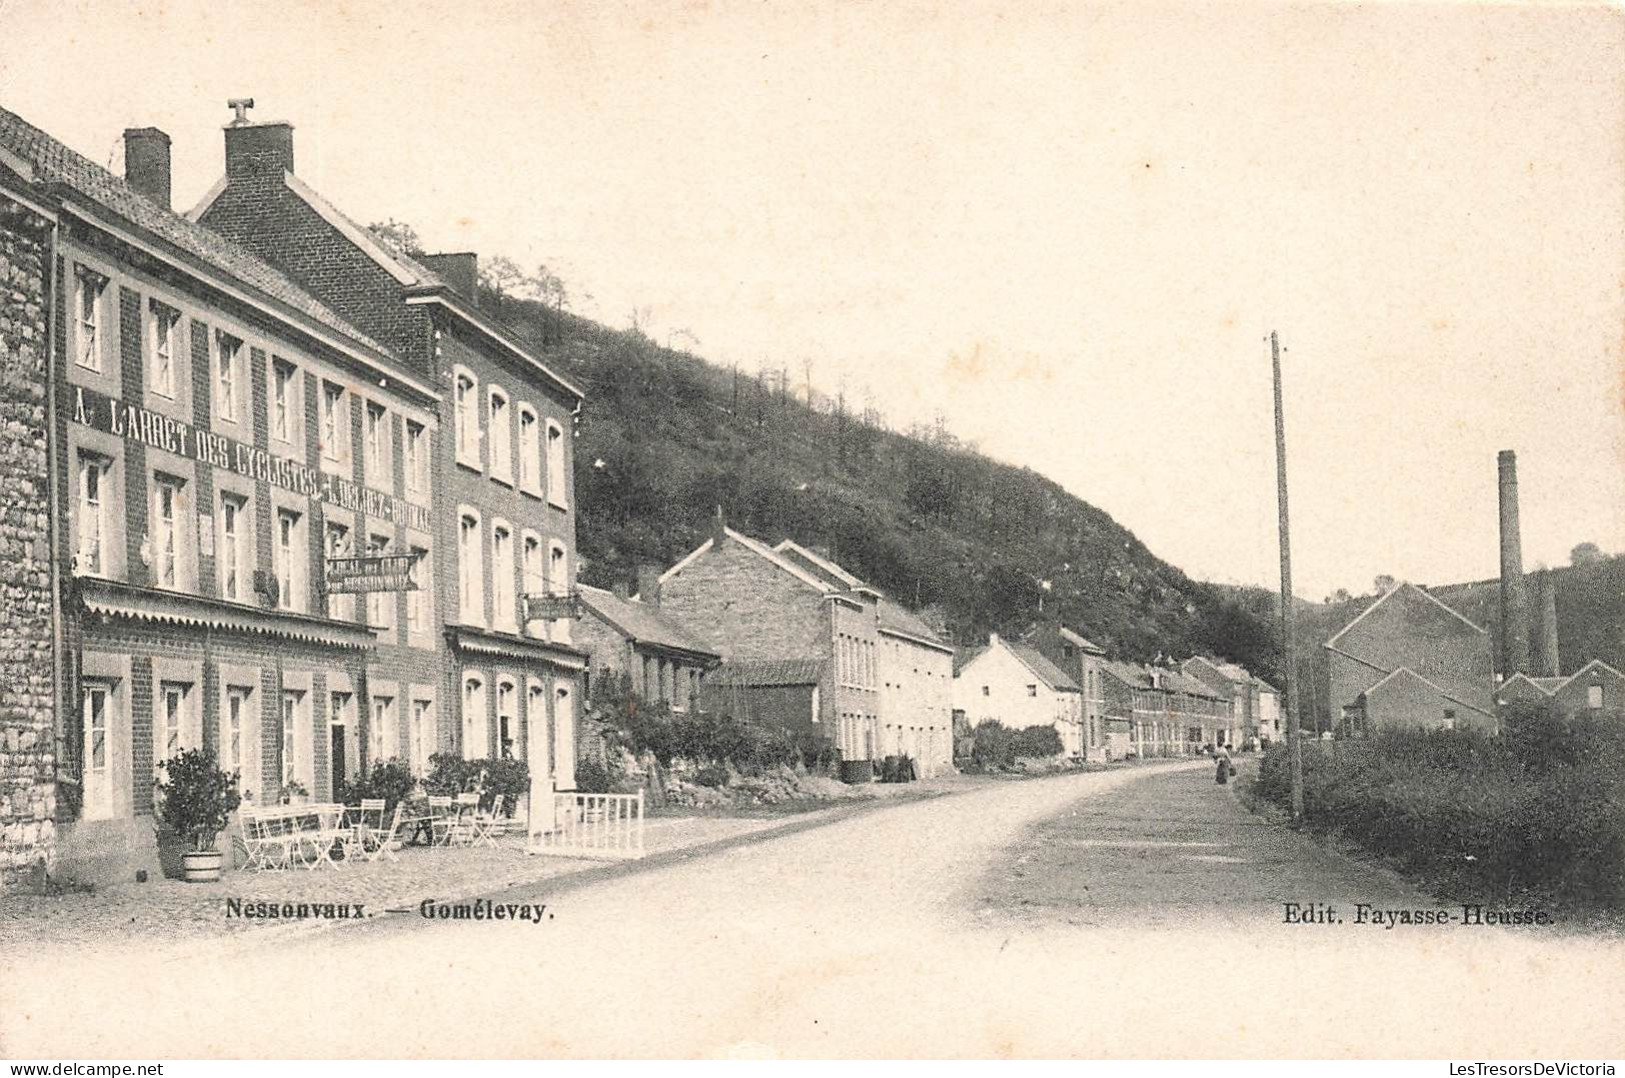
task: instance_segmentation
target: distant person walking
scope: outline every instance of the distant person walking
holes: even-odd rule
[[[1231,760],[1229,746],[1221,746],[1216,750],[1215,757],[1217,763],[1216,774],[1216,783],[1220,785],[1226,785],[1233,770]]]

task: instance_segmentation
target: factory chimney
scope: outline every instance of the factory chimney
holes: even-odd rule
[[[1533,574],[1533,593],[1531,603],[1536,621],[1531,644],[1531,672],[1533,676],[1555,677],[1561,674],[1555,598],[1556,584],[1553,572],[1548,569]]]
[[[1529,621],[1522,562],[1515,452],[1503,449],[1498,455],[1500,536],[1500,672],[1504,678],[1529,670]]]

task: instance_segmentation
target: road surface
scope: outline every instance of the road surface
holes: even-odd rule
[[[29,965],[0,985],[0,1056],[26,1057],[393,1056],[1409,1056],[1468,1058],[1618,1056],[1625,1015],[1620,944],[1497,929],[1399,929],[1282,923],[1282,901],[1438,905],[1247,815],[1201,765],[1165,765],[1009,783],[848,816],[830,824],[592,883],[505,893],[501,902],[546,902],[548,918],[538,922],[440,922],[409,915],[217,956],[101,960],[91,969]]]

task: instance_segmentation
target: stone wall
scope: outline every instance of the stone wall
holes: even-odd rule
[[[49,241],[48,224],[31,211],[0,194],[0,700],[0,890],[23,881],[38,859],[55,865],[55,708],[54,703],[45,376],[47,310],[43,281]]]

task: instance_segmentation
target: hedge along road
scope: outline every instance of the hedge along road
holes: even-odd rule
[[[607,875],[581,886],[520,888],[495,897],[503,904],[545,903],[548,920],[428,920],[416,915],[221,957],[59,970],[51,981],[16,988],[28,1014],[7,1007],[0,1051],[14,1058],[72,1051],[77,1056],[714,1056],[730,1054],[976,1056],[1615,1056],[1625,1019],[1619,944],[1497,928],[1396,929],[1282,922],[1279,905],[1287,900],[1434,904],[1246,814],[1198,762],[999,784],[964,794],[896,805],[638,872]]]

